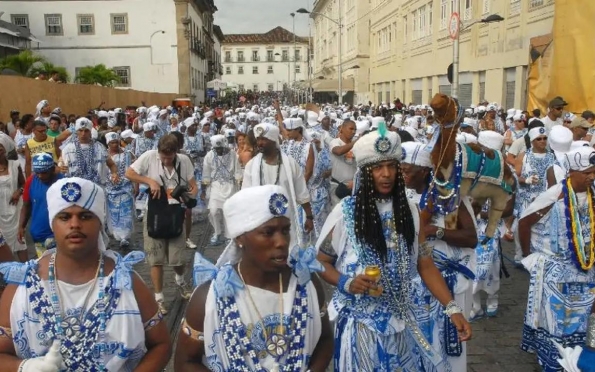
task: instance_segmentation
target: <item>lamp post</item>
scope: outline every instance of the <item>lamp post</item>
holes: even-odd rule
[[[467,23],[460,22],[459,27],[459,31],[457,32],[453,47],[453,68],[451,92],[451,96],[458,99],[459,81],[459,62],[460,52],[459,48],[460,38],[460,33],[465,30],[478,23],[494,23],[499,22],[504,20],[503,17],[497,14],[491,14],[484,18],[477,20],[473,20]],[[454,9],[458,11],[460,8],[459,4],[459,0],[455,0]]]
[[[289,95],[290,83],[291,83],[290,76],[290,68],[291,58],[288,58],[288,62],[287,60],[288,65],[288,69],[287,74],[288,72],[287,87],[287,92]],[[278,56],[282,58],[282,55],[279,53],[275,53],[274,56]]]
[[[154,32],[153,32],[150,37],[150,41],[149,43],[151,56],[150,60],[152,66],[153,64],[153,55],[152,42],[152,38],[158,33],[165,34],[165,31],[163,30],[158,30]]]
[[[341,105],[343,100],[342,79],[342,30],[343,26],[342,19],[342,1],[338,1],[338,10],[339,16],[338,20],[333,19],[329,17],[324,14],[317,12],[311,12],[302,7],[295,12],[302,14],[310,14],[311,18],[314,14],[319,15],[327,19],[337,25],[338,29],[338,87],[339,91],[338,104]]]

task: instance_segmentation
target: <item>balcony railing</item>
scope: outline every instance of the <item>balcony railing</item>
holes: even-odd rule
[[[259,62],[260,60],[261,59],[257,56],[252,56],[252,62]]]
[[[225,62],[232,62],[232,58],[230,57],[225,57]]]
[[[238,56],[237,58],[237,62],[245,62],[245,60],[243,56]]]

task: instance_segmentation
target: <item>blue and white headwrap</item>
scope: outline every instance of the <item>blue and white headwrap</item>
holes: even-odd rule
[[[55,165],[53,157],[47,153],[44,152],[33,155],[32,160],[32,171],[35,173],[41,173],[46,172],[52,169]]]

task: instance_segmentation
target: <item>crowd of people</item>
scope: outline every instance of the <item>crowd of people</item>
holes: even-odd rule
[[[457,134],[457,146],[473,145],[498,154],[515,175],[514,191],[493,239],[485,239],[490,206],[467,197],[458,198],[456,227],[448,226],[444,215],[434,215],[430,224],[422,223],[429,187],[437,182],[448,189],[448,180],[438,180],[430,152],[439,136],[440,123],[429,105],[386,104],[281,106],[277,99],[265,105],[179,109],[175,107],[99,108],[83,116],[67,115],[43,99],[33,115],[11,111],[9,122],[0,129],[0,264],[4,289],[0,303],[0,363],[7,371],[163,371],[172,354],[172,341],[165,327],[164,266],[172,266],[181,298],[189,299],[174,354],[175,371],[325,371],[331,362],[336,371],[467,371],[467,343],[472,337],[471,321],[497,315],[502,265],[501,238],[516,246],[515,263],[529,272],[530,280],[521,349],[536,354],[543,371],[562,371],[561,349],[583,345],[578,364],[582,371],[595,371],[595,315],[590,315],[594,298],[595,224],[593,185],[595,178],[595,115],[587,110],[579,116],[566,112],[563,97],[553,98],[545,116],[486,102],[462,110]],[[213,230],[209,246],[226,245],[215,264],[196,251],[192,268],[193,283],[187,282],[184,250],[197,248],[190,235],[195,220],[207,218]],[[151,285],[144,283],[132,266],[144,260],[150,269]],[[133,241],[134,221],[142,221],[142,241]],[[336,288],[331,298],[326,299],[323,282]],[[30,260],[27,241],[33,243],[37,257]],[[488,294],[485,306],[481,301],[481,292]]]

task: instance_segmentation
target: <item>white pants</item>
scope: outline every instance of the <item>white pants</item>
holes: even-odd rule
[[[224,234],[225,230],[225,224],[223,216],[223,212],[222,209],[209,209],[209,213],[208,217],[211,224],[214,230],[214,234],[217,236]]]

